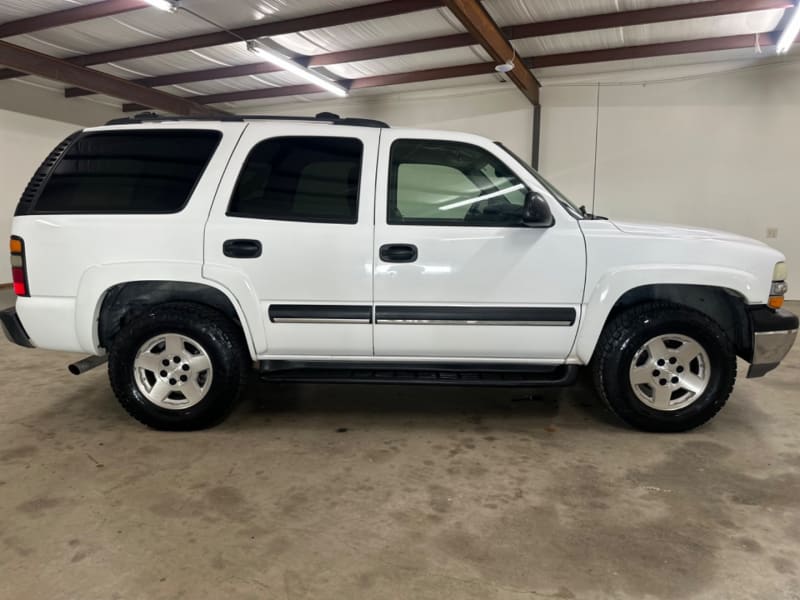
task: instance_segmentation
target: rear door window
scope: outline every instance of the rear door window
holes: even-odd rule
[[[231,199],[227,214],[231,216],[262,219],[351,224],[357,223],[359,188],[363,156],[363,144],[359,139],[329,137],[301,136],[272,138],[258,143],[248,156]]]
[[[221,137],[220,132],[203,130],[128,131],[90,133],[81,136],[69,148],[53,170],[32,211],[37,213],[174,213],[184,207],[218,144]]]

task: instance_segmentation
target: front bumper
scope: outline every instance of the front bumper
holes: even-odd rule
[[[34,346],[18,317],[15,308],[13,307],[0,311],[0,321],[6,337],[9,341],[20,346],[32,348]]]
[[[749,313],[753,337],[752,342],[752,361],[747,374],[748,378],[760,377],[777,367],[790,350],[797,336],[799,323],[798,316],[784,309],[774,310],[765,306],[752,309]]]

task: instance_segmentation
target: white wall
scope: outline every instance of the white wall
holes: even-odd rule
[[[541,171],[571,198],[591,208],[594,183],[594,211],[613,218],[680,223],[718,228],[761,240],[786,253],[790,270],[790,298],[800,298],[800,197],[797,182],[800,129],[800,62],[765,64],[732,72],[650,84],[605,84],[598,86],[570,85],[543,87]],[[767,239],[767,228],[778,228],[777,238]],[[595,157],[595,131],[597,135],[597,152]]]
[[[42,80],[34,85],[31,81],[39,78],[12,79],[0,81],[0,109],[7,110],[64,122],[77,123],[86,126],[100,125],[111,119],[125,116],[120,107],[121,101],[102,96],[95,95],[75,98],[64,98],[63,85],[51,81],[49,85],[45,85]]]
[[[7,257],[7,244],[13,213],[19,198],[33,173],[50,151],[71,132],[81,128],[79,125],[46,119],[0,109],[0,182],[0,238]],[[10,265],[8,259],[0,261],[0,283],[6,283],[11,281]]]

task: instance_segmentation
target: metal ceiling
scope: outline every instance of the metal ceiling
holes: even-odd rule
[[[115,15],[6,38],[7,42],[59,58],[64,58],[212,32],[211,25],[182,10],[171,14],[149,7]],[[774,31],[779,25],[785,10],[778,9],[512,40],[519,56],[534,56]],[[270,41],[299,56],[312,56],[332,52],[463,33],[465,28],[446,8],[442,7],[383,18],[273,36]],[[376,0],[182,0],[182,4],[229,29],[373,4]],[[484,0],[484,7],[499,25],[506,27],[515,25],[581,16],[686,4],[693,0]],[[98,71],[129,79],[220,67],[251,64],[255,60],[241,41],[228,44],[95,65]],[[476,45],[326,66],[327,73],[336,78],[351,79],[490,61],[488,54]],[[303,79],[286,72],[269,73],[164,86],[158,89],[181,97],[303,84]],[[0,23],[90,4],[95,0],[4,0],[0,5]],[[24,78],[35,85],[62,88],[66,86],[36,77]],[[601,71],[606,67],[588,64],[568,73]],[[429,81],[424,86],[437,88],[455,84],[455,80]],[[475,76],[469,80],[489,83],[498,79],[494,74]],[[119,105],[120,100],[97,95],[84,98]],[[548,68],[534,73],[546,81]],[[731,56],[739,59],[741,51],[733,50]],[[636,61],[625,61],[627,66],[635,68]],[[719,52],[708,59],[720,61]],[[688,61],[698,63],[698,55]],[[405,89],[401,84],[391,90]],[[367,92],[355,89],[354,94]]]

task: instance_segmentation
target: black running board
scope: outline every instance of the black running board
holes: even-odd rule
[[[260,380],[271,382],[389,384],[405,384],[504,387],[525,387],[568,386],[576,381],[578,373],[578,365],[528,365],[506,364],[502,365],[442,363],[314,362],[269,360],[260,362]]]

